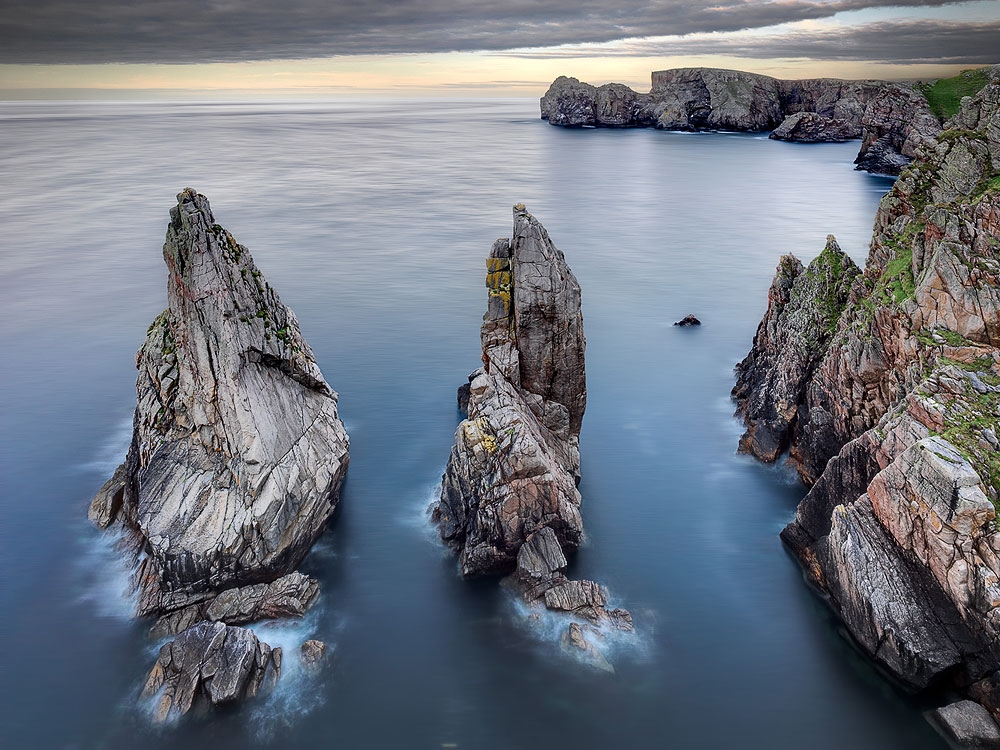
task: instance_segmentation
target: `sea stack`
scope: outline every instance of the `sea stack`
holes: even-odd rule
[[[571,581],[562,573],[568,564],[563,551],[575,549],[584,537],[577,486],[580,474],[579,436],[586,404],[585,344],[579,283],[542,226],[521,204],[515,205],[513,237],[496,241],[487,260],[488,308],[481,331],[483,367],[470,374],[467,392],[467,419],[460,423],[433,516],[444,542],[459,554],[460,567],[464,575],[514,573],[510,581],[528,601],[580,616],[591,626],[608,621],[631,630],[631,620],[626,611],[606,609],[607,595],[600,585],[587,581]]]
[[[318,595],[315,581],[293,572],[325,527],[336,506],[348,463],[348,437],[337,412],[337,394],[327,385],[295,317],[262,276],[248,250],[215,221],[207,199],[190,188],[180,193],[170,215],[163,255],[168,268],[168,309],[154,320],[136,357],[138,398],[132,440],[125,462],[95,497],[89,516],[100,528],[120,524],[140,560],[135,579],[138,592],[137,616],[158,616],[157,635],[169,635],[208,619],[233,624],[273,616],[301,615]]]
[[[786,449],[810,489],[782,536],[863,649],[903,685],[944,701],[964,694],[1000,719],[1000,537],[996,518],[1000,500],[1000,164],[1000,82],[994,81],[963,105],[938,136],[915,146],[915,159],[880,203],[868,259],[862,274],[830,245],[806,270],[792,257],[783,258],[771,289],[768,311],[748,356],[740,366],[734,395],[748,428],[740,448],[771,461]]]

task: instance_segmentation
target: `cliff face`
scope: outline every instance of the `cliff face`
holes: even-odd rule
[[[834,79],[782,80],[741,71],[704,68],[685,68],[653,72],[650,93],[638,93],[619,83],[595,87],[572,78],[558,77],[540,101],[541,118],[553,125],[604,127],[653,127],[670,130],[773,131],[772,138],[805,142],[840,141],[862,138],[863,144],[857,163],[859,169],[896,175],[913,158],[917,148],[935,137],[942,129],[922,94],[904,86],[881,81],[846,81]]]
[[[337,396],[326,383],[290,309],[284,306],[255,265],[248,250],[215,222],[206,198],[187,188],[172,209],[163,254],[169,270],[167,310],[154,320],[137,355],[137,400],[132,441],[125,462],[93,499],[89,516],[101,528],[120,523],[137,558],[138,616],[161,616],[153,631],[155,638],[191,630],[199,621],[216,621],[218,628],[176,640],[172,658],[157,667],[169,673],[159,718],[187,711],[197,687],[198,654],[232,642],[259,657],[255,675],[235,664],[232,691],[214,695],[219,677],[205,687],[214,703],[241,697],[259,688],[270,649],[242,630],[223,626],[266,618],[302,615],[318,595],[317,582],[292,571],[309,550],[334,511],[348,462],[348,438],[337,412]]]
[[[483,367],[469,376],[469,386],[459,390],[469,417],[460,424],[442,483],[441,497],[431,511],[444,542],[458,553],[463,575],[511,573],[506,583],[528,602],[571,615],[591,629],[606,623],[631,630],[631,618],[625,610],[607,609],[607,594],[598,583],[567,579],[565,551],[578,547],[582,539],[581,498],[576,486],[580,475],[579,435],[586,405],[585,345],[579,284],[543,226],[520,205],[514,207],[514,235],[494,243],[487,260],[488,308],[481,331]],[[583,652],[601,667],[607,664],[578,622],[571,639],[567,633],[566,644]]]
[[[783,259],[772,289],[768,312],[746,360],[739,367],[734,397],[749,429],[740,447],[771,460],[785,444],[810,490],[783,536],[864,649],[900,681],[914,689],[938,687],[971,695],[1000,719],[1000,535],[996,530],[996,508],[1000,506],[1000,119],[1000,83],[992,83],[963,105],[939,136],[914,145],[915,159],[880,203],[868,262],[835,297],[845,304],[831,316],[821,294],[807,296],[808,277],[793,262]]]

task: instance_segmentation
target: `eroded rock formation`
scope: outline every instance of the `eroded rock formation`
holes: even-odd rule
[[[120,523],[137,558],[137,615],[161,617],[153,631],[158,637],[177,633],[203,620],[234,624],[267,617],[300,616],[317,597],[317,582],[292,571],[310,549],[334,511],[348,463],[348,438],[337,412],[337,396],[326,383],[290,309],[283,305],[254,263],[249,251],[214,220],[207,198],[187,188],[171,211],[163,253],[168,269],[168,309],[154,320],[136,357],[138,397],[132,441],[125,462],[94,498],[89,516],[101,528]]]
[[[734,396],[748,429],[740,448],[771,461],[785,448],[810,489],[782,537],[802,561],[811,580],[825,592],[858,643],[903,684],[915,690],[956,691],[972,697],[1000,719],[1000,542],[996,509],[1000,504],[1000,217],[1000,81],[968,99],[939,135],[914,146],[915,158],[880,204],[866,268],[833,285],[837,305],[828,305],[796,260],[783,258],[771,290],[768,309],[747,359],[739,366]]]
[[[771,138],[804,142],[836,142],[862,138],[862,146],[856,162],[859,169],[894,175],[910,162],[919,147],[933,139],[942,129],[923,94],[908,85],[873,80],[851,81],[832,79],[783,80],[742,71],[706,68],[684,68],[652,72],[650,93],[639,93],[619,83],[596,87],[565,76],[557,78],[540,101],[541,118],[554,125],[570,127],[653,127],[669,130],[773,131]]]
[[[607,596],[601,585],[588,581],[570,581],[563,572],[567,564],[563,551],[578,547],[582,539],[581,498],[576,486],[580,473],[579,435],[586,403],[585,345],[579,284],[545,229],[520,204],[514,207],[514,234],[493,244],[487,263],[488,310],[481,330],[483,367],[470,376],[469,387],[459,392],[469,417],[460,424],[443,480],[441,497],[431,513],[444,542],[458,553],[463,575],[513,573],[511,582],[527,601],[585,619],[631,629],[631,618],[622,610],[606,610]]]

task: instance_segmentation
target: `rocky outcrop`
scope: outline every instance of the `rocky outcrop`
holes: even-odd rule
[[[281,649],[271,647],[257,638],[252,631],[219,623],[204,622],[187,630],[179,637],[161,647],[157,661],[147,678],[141,698],[155,701],[154,717],[159,722],[175,719],[200,706],[220,706],[252,697],[271,688],[280,676],[282,657]]]
[[[858,169],[897,176],[922,147],[930,146],[942,129],[921,89],[908,85],[874,80],[848,81],[833,79],[782,80],[741,71],[704,68],[686,68],[652,72],[650,93],[639,93],[621,84],[607,84],[598,88],[568,77],[557,77],[540,101],[541,118],[553,125],[603,127],[653,127],[670,130],[772,131],[773,139],[803,142],[838,142],[861,138],[862,145],[855,163]]]
[[[831,234],[824,249],[806,269],[794,255],[782,256],[768,296],[768,310],[757,331],[750,354],[736,367],[737,381],[732,393],[739,406],[738,413],[749,427],[740,440],[740,450],[768,462],[774,461],[788,446],[806,386],[829,344],[835,327],[847,303],[851,286],[860,271]]]
[[[1000,83],[992,83],[964,104],[942,133],[915,146],[915,157],[880,204],[866,268],[839,291],[833,315],[805,322],[789,313],[806,284],[801,267],[784,258],[771,290],[769,307],[747,359],[738,367],[734,396],[749,427],[740,447],[767,459],[787,440],[791,458],[810,489],[782,537],[804,565],[811,580],[824,591],[858,643],[895,678],[912,689],[966,693],[1000,718],[1000,540],[996,512],[1000,499],[1000,242]],[[821,343],[803,348],[802,340]]]
[[[826,142],[843,142],[861,137],[862,129],[857,120],[853,119],[839,119],[823,116],[816,113],[803,111],[789,115],[769,135],[770,139],[792,141],[805,143]]]
[[[175,643],[187,643],[187,634],[203,620],[234,624],[272,617],[301,616],[317,597],[317,582],[292,571],[310,549],[334,511],[348,462],[348,438],[337,412],[337,396],[327,385],[290,309],[284,306],[254,263],[249,251],[215,221],[206,198],[187,188],[172,208],[163,253],[168,269],[168,309],[154,320],[136,357],[138,398],[131,444],[125,462],[94,498],[89,516],[101,529],[119,523],[136,558],[137,616],[160,616],[152,632],[159,638],[185,631]]]
[[[514,207],[513,237],[496,241],[487,260],[488,310],[481,329],[483,367],[471,374],[466,405],[468,418],[459,425],[444,477],[440,500],[433,506],[432,517],[444,542],[458,553],[463,575],[513,573],[508,582],[528,602],[593,622],[631,628],[631,618],[622,610],[607,610],[607,593],[595,582],[569,580],[563,572],[567,564],[564,551],[578,547],[583,536],[578,483],[580,469],[579,436],[586,404],[585,344],[579,283],[540,223],[520,204]]]
[[[858,168],[877,173],[896,175],[911,161],[921,147],[932,146],[936,137],[943,129],[932,112],[925,96],[912,88],[904,85],[890,85],[879,91],[864,112],[862,120],[862,145],[855,162]]]
[[[95,498],[97,508],[109,508],[106,498],[119,498],[114,516],[129,531],[143,555],[138,574],[139,615],[161,614],[216,597],[224,589],[273,580],[291,571],[311,547],[335,509],[347,464],[348,438],[336,410],[337,397],[324,380],[291,310],[284,306],[255,265],[249,251],[214,221],[207,199],[189,189],[177,196],[162,253],[169,269],[167,310],[152,322],[136,360],[139,372],[133,437],[124,468]],[[91,510],[102,519],[110,516],[111,510]]]
[[[681,327],[700,326],[701,322],[698,318],[690,314],[678,321],[672,325]]]
[[[319,585],[317,581],[296,571],[266,584],[255,584],[225,590],[213,599],[171,612],[159,618],[151,631],[151,637],[157,639],[176,634],[201,621],[206,620],[234,625],[249,623],[269,619],[296,618],[304,616],[319,596]]]

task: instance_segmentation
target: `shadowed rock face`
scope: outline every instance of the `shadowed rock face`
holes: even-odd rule
[[[214,221],[207,199],[189,189],[180,194],[171,214],[163,254],[169,270],[168,309],[152,323],[136,360],[139,372],[133,438],[118,487],[102,487],[91,514],[103,523],[113,515],[124,523],[145,555],[139,573],[139,615],[160,614],[211,598],[226,588],[273,580],[294,568],[310,548],[334,510],[348,462],[348,438],[336,410],[336,395],[326,384],[292,311],[284,306],[255,265],[248,250]]]
[[[996,509],[1000,504],[1000,223],[1000,83],[993,82],[964,104],[942,133],[915,146],[915,158],[881,202],[865,271],[852,277],[843,304],[828,326],[788,314],[803,271],[785,258],[773,283],[769,308],[748,358],[739,366],[735,396],[749,427],[740,447],[768,459],[782,439],[789,441],[792,459],[810,489],[782,537],[802,561],[812,581],[830,595],[830,601],[860,645],[900,681],[913,689],[942,688],[970,695],[1000,718],[1000,534],[996,530]],[[808,350],[809,367],[802,367],[802,339],[826,342]]]
[[[587,622],[587,634],[577,624],[575,645],[593,655],[601,651],[587,639],[600,637],[599,627],[606,624],[624,630],[632,630],[631,616],[624,610],[607,608],[607,593],[597,582],[568,580],[564,550],[577,547],[584,536],[577,485],[580,467],[578,440],[586,403],[585,347],[580,288],[564,258],[541,225],[520,204],[514,207],[514,236],[496,241],[487,260],[488,309],[481,331],[484,367],[473,373],[458,395],[469,417],[460,424],[442,484],[442,494],[432,513],[443,540],[458,553],[464,575],[514,572],[505,582],[526,601]]]
[[[669,130],[773,131],[774,139],[804,142],[836,142],[862,138],[862,146],[856,161],[859,170],[895,175],[912,160],[918,147],[933,139],[942,129],[923,95],[908,86],[882,81],[847,81],[835,79],[782,80],[741,71],[706,68],[684,68],[652,72],[650,93],[638,93],[621,84],[607,84],[598,88],[569,77],[557,77],[540,101],[541,118],[553,125],[601,127],[653,127]]]

